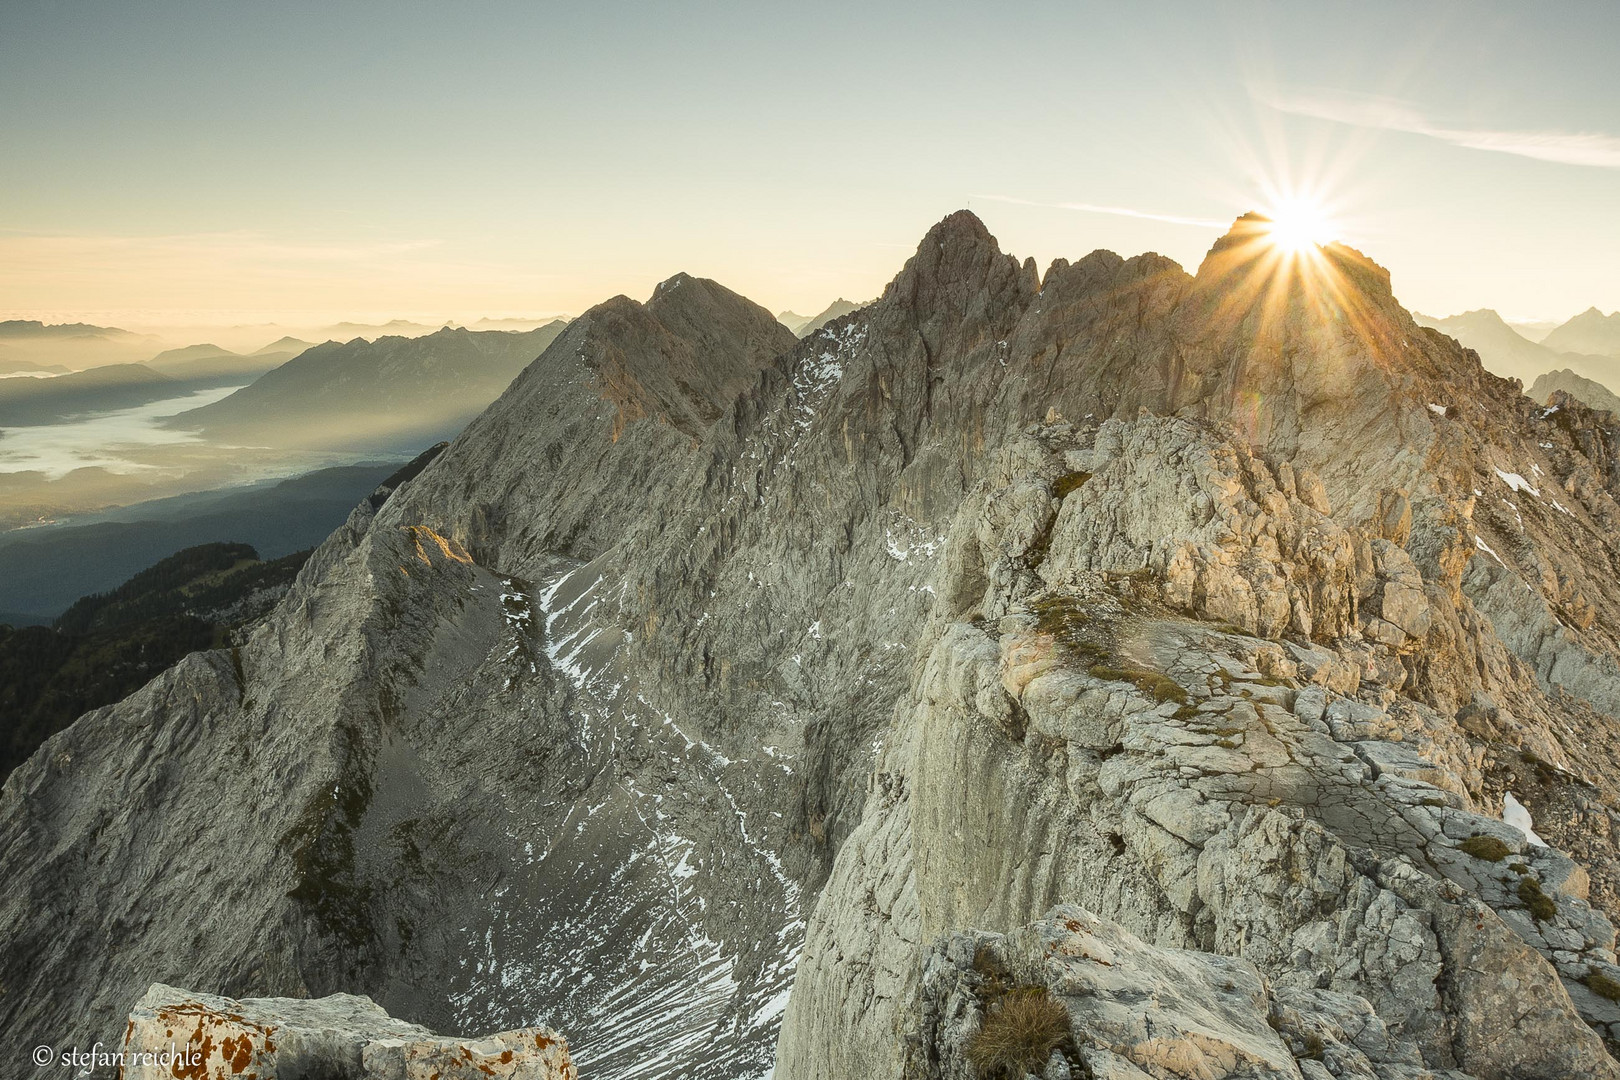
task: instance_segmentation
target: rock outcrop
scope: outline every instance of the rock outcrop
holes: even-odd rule
[[[110,1031],[154,978],[238,997],[364,993],[409,1022],[458,1031],[553,1026],[596,1077],[954,1077],[978,1022],[968,943],[1085,1019],[1049,1071],[1129,1077],[1208,1060],[1205,1076],[1616,1077],[1620,984],[1612,919],[1620,915],[1620,588],[1620,436],[1609,413],[1537,406],[1447,336],[1415,325],[1377,264],[1342,246],[1290,262],[1268,245],[1263,220],[1242,218],[1192,276],[1165,258],[1096,253],[1045,271],[1001,252],[978,219],[960,212],[937,224],[880,299],[798,341],[764,310],[710,282],[673,277],[645,305],[618,297],[583,315],[420,475],[353,513],[239,650],[194,655],[134,695],[55,736],[0,789],[1,1053],[39,1031],[88,1043]],[[1129,981],[1179,981],[1163,1058],[1144,1046]],[[1037,965],[1039,948],[1088,949],[1090,940],[1130,957],[1132,975]],[[1502,812],[1522,803],[1540,844]]]
[[[1620,415],[1620,395],[1616,395],[1609,387],[1590,378],[1586,378],[1567,368],[1543,372],[1529,387],[1527,393],[1533,400],[1550,405],[1554,394],[1561,392],[1577,400],[1589,408],[1608,411]],[[1616,375],[1620,375],[1620,364],[1616,364]]]
[[[547,1028],[528,1028],[472,1039],[437,1036],[425,1028],[394,1019],[367,997],[339,994],[315,1000],[277,998],[236,1000],[192,993],[156,983],[131,1011],[122,1046],[122,1080],[160,1080],[180,1076],[206,1080],[245,1076],[268,1080],[327,1077],[367,1080],[578,1080],[564,1038]]]

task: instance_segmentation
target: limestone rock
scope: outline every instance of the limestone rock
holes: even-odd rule
[[[272,998],[235,1000],[154,984],[131,1012],[122,1046],[124,1080],[159,1080],[173,1075],[202,1078],[246,1076],[267,1080],[338,1076],[365,1080],[578,1080],[565,1039],[548,1028],[527,1028],[474,1039],[436,1036],[425,1028],[394,1019],[367,997],[339,994],[317,999]]]

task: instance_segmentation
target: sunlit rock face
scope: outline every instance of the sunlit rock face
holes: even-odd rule
[[[14,929],[0,966],[6,1047],[39,1029],[105,1039],[153,979],[241,997],[367,993],[394,1016],[439,1030],[504,1030],[543,1023],[567,1035],[578,1067],[599,1077],[946,1077],[988,1012],[959,960],[962,940],[1055,941],[1042,919],[1069,903],[1138,943],[1144,992],[1167,970],[1230,971],[1243,1000],[1204,1003],[1237,1055],[1151,1059],[1125,1028],[1088,1027],[1069,1067],[1101,1075],[1238,1076],[1245,1060],[1287,1076],[1362,1075],[1327,1052],[1354,1042],[1375,1076],[1608,1077],[1620,869],[1613,843],[1619,594],[1613,585],[1620,445],[1607,414],[1535,406],[1450,339],[1414,325],[1376,264],[1342,246],[1278,257],[1256,221],[1240,221],[1193,276],[1162,257],[1094,254],[1039,270],[1002,252],[977,219],[961,212],[936,225],[880,299],[799,341],[761,308],[702,278],[672,277],[644,304],[617,297],[579,318],[420,477],[356,510],[239,652],[195,655],[120,705],[87,716],[17,771],[0,794],[0,923]],[[1511,791],[1549,848],[1500,819]],[[1062,974],[1014,964],[1008,975],[1065,994]]]

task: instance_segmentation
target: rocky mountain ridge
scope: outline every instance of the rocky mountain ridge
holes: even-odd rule
[[[1593,380],[1585,378],[1568,369],[1549,371],[1540,377],[1528,388],[1527,393],[1532,399],[1549,404],[1554,400],[1554,395],[1560,392],[1595,410],[1604,410],[1620,415],[1620,398],[1606,386]]]
[[[1611,1076],[1620,863],[1613,845],[1620,605],[1613,581],[1620,472],[1614,417],[1578,405],[1542,408],[1399,307],[1382,268],[1343,246],[1291,263],[1268,244],[1263,219],[1242,217],[1192,276],[1159,255],[1019,263],[964,211],[936,225],[880,299],[799,342],[767,312],[713,283],[678,275],[644,304],[616,297],[576,319],[440,457],[378,508],[365,503],[312,557],[289,595],[237,652],[196,654],[130,698],[58,734],[0,789],[0,917],[14,930],[1,972],[6,1033],[110,1029],[154,979],[233,996],[367,992],[393,1015],[438,1029],[557,1028],[589,1076],[968,1077],[966,1042],[997,1014],[984,990],[992,971],[1069,1003],[1074,1067],[1099,1075],[1504,1077]],[[1088,969],[1038,964],[1039,948],[1095,952],[1089,940],[1130,955],[1139,989],[1186,970],[1232,1000],[1223,1038],[1252,1031],[1245,1057],[1190,1035],[1166,1058],[1125,1028],[1082,1023],[1100,991]],[[1543,848],[1502,818],[1508,795],[1528,806]]]

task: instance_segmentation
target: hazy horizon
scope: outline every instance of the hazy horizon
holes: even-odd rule
[[[616,293],[643,298],[676,271],[712,278],[774,310],[816,311],[837,297],[874,297],[935,220],[970,205],[1008,250],[1045,264],[1105,247],[1126,256],[1155,250],[1191,269],[1236,215],[1297,193],[1327,204],[1344,240],[1391,269],[1398,297],[1437,317],[1488,306],[1515,320],[1562,320],[1589,307],[1620,309],[1620,75],[1606,55],[1620,33],[1620,8],[1597,4],[1561,5],[1556,17],[1504,3],[1374,4],[1334,13],[1276,4],[1177,5],[1146,15],[1094,5],[1036,5],[1019,11],[959,2],[918,14],[853,6],[804,11],[754,6],[579,10],[498,3],[400,16],[381,4],[265,9],[187,1],[154,6],[17,1],[0,12],[0,94],[25,106],[0,115],[7,203],[0,211],[0,311],[127,325],[137,311],[208,326],[235,312],[290,326],[286,312],[321,313],[321,321],[577,313]]]

